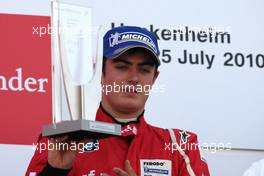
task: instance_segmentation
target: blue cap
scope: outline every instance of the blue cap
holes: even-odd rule
[[[123,26],[119,27],[113,28],[107,32],[104,36],[103,40],[104,44],[103,49],[103,56],[107,58],[112,59],[116,58],[122,54],[130,49],[138,47],[147,49],[148,50],[153,54],[155,61],[156,65],[160,65],[159,54],[159,50],[156,36],[152,33],[146,29],[144,28],[133,26]]]

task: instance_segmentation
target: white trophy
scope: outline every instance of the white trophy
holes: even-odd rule
[[[52,93],[53,115],[53,123],[49,125],[44,126],[42,130],[42,135],[51,137],[63,135],[69,135],[70,139],[78,140],[84,138],[101,138],[114,135],[121,135],[121,125],[95,121],[96,111],[98,107],[100,99],[100,86],[102,67],[102,54],[100,42],[102,39],[100,36],[100,27],[92,27],[92,16],[91,8],[76,5],[53,1],[52,6],[51,22],[52,30],[52,61],[53,65],[52,70]]]

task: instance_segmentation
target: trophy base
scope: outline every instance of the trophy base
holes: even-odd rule
[[[121,136],[121,126],[122,125],[103,122],[88,120],[75,120],[71,121],[64,121],[57,123],[44,126],[43,125],[42,132],[42,136],[51,137],[57,137],[65,135],[68,135],[70,140],[74,140],[76,141],[84,139],[97,139],[104,138],[112,136]]]

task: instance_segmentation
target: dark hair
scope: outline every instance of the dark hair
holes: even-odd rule
[[[157,71],[159,64],[157,62],[155,57],[152,52],[144,48],[137,47],[135,48],[129,49],[129,50],[125,52],[128,56],[131,56],[137,54],[143,54],[145,55],[154,58],[150,61],[153,61],[150,63],[152,63],[154,67],[155,65],[155,71]],[[106,60],[108,59],[105,57],[103,57],[102,69],[102,73],[105,74]]]

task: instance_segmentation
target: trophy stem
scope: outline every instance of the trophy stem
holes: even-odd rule
[[[85,96],[85,85],[81,85],[81,118],[84,119],[86,118],[86,114],[85,111],[86,107],[85,102],[86,97]]]
[[[70,120],[77,120],[82,118],[83,113],[84,109],[83,104],[84,104],[83,97],[84,91],[81,85],[75,85],[75,84],[71,82],[71,74],[70,76],[68,65],[66,61],[67,61],[67,56],[65,48],[63,48],[63,46],[59,44],[59,48],[61,68],[62,79],[63,83],[66,100],[70,116]],[[58,37],[59,41],[63,41],[63,38],[61,34],[60,35],[61,29],[60,31],[60,26],[58,26]]]

